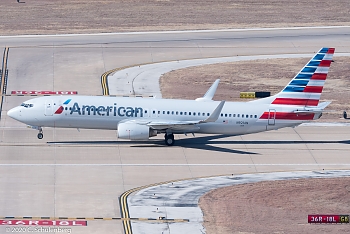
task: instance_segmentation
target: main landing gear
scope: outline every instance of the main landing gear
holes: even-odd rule
[[[174,141],[174,136],[171,132],[171,134],[167,134],[166,132],[165,137],[165,144],[169,146],[170,146],[174,145],[175,139]]]
[[[43,139],[44,135],[43,136],[43,131],[41,127],[38,127],[39,132],[37,136],[39,140],[40,139]]]

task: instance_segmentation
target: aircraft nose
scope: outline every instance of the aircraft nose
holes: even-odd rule
[[[18,120],[18,119],[20,116],[20,107],[16,107],[11,109],[7,112],[7,114],[8,116],[14,119]]]

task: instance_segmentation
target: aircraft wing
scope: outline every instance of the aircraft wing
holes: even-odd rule
[[[168,129],[175,130],[191,131],[198,130],[199,128],[199,127],[195,125],[198,124],[198,121],[173,121],[155,122],[153,121],[147,124],[147,125],[153,129],[158,130],[164,130]]]
[[[221,101],[219,104],[208,118],[204,120],[186,121],[171,121],[173,120],[166,121],[168,120],[160,121],[143,121],[131,120],[127,122],[129,122],[138,123],[136,124],[146,125],[155,130],[166,130],[168,129],[176,131],[189,131],[187,132],[198,130],[199,128],[198,124],[204,123],[215,122],[219,117],[225,103],[225,101]]]

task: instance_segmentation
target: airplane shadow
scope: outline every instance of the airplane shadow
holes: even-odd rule
[[[174,147],[178,146],[186,148],[190,148],[210,151],[231,153],[240,154],[257,154],[257,153],[226,148],[218,147],[214,145],[223,145],[232,144],[232,141],[211,141],[213,140],[223,138],[229,136],[223,135],[216,135],[212,136],[197,137],[186,139],[176,139]],[[170,147],[165,144],[163,140],[155,139],[151,139],[147,141],[64,141],[46,142],[49,144],[74,144],[95,145],[93,144],[100,145],[125,145],[136,144],[129,147],[136,148],[143,148],[166,147]]]
[[[302,141],[304,140],[296,141],[287,141],[283,140],[279,141],[274,140],[254,141],[238,141],[218,140],[220,139],[230,137],[226,135],[210,135],[212,136],[194,137],[196,138],[176,139],[175,146],[187,148],[204,150],[209,151],[230,153],[237,154],[242,154],[255,155],[260,154],[254,152],[238,150],[226,148],[219,147],[219,146],[230,145],[239,145],[243,144],[248,145],[259,145],[272,144],[276,145],[287,144],[350,144],[350,140],[336,141]],[[46,142],[49,144],[70,144],[93,145],[125,145],[136,144],[129,147],[136,148],[143,148],[166,147],[170,147],[165,145],[163,140],[156,139],[152,139],[148,141],[66,141]]]

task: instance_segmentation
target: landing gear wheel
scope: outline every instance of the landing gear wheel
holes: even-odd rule
[[[38,133],[38,136],[37,134],[38,139],[43,139],[43,133]]]
[[[172,134],[165,134],[165,144],[169,146],[175,145],[174,144],[175,140],[174,139],[174,135]]]

